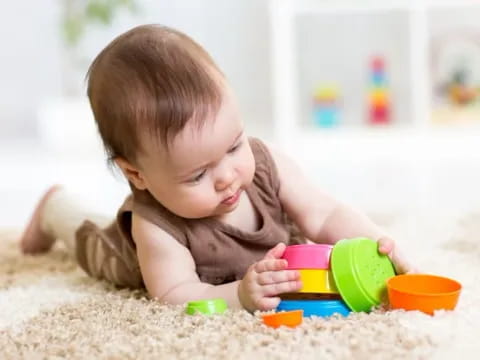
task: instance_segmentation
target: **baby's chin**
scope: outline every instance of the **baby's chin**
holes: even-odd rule
[[[178,216],[188,219],[218,218],[219,219],[228,214],[234,211],[238,206],[242,197],[244,196],[244,191],[242,191],[238,200],[235,204],[229,205],[221,204],[223,203],[214,204],[210,207],[199,208],[195,209],[192,205],[190,208],[185,208],[186,211],[174,211],[174,208],[169,210],[173,212]]]
[[[198,219],[215,218],[220,220],[223,217],[232,212],[236,209],[236,206],[227,208],[223,207],[219,207],[212,210],[199,213],[195,214],[188,214],[188,216],[183,216],[186,218],[194,219]]]
[[[190,211],[186,212],[175,212],[176,215],[186,219],[198,220],[206,218],[219,217],[220,217],[225,214],[230,212],[232,210],[225,211],[225,209],[214,208],[212,209],[199,210],[194,212]]]

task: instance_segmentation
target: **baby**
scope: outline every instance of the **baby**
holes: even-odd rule
[[[88,72],[88,95],[98,129],[110,160],[120,169],[130,184],[131,193],[119,210],[115,221],[107,226],[107,219],[96,219],[72,202],[63,187],[54,186],[41,199],[21,240],[22,249],[26,254],[46,251],[60,238],[85,271],[92,276],[110,281],[119,286],[145,287],[151,297],[168,303],[179,304],[192,300],[210,298],[224,298],[231,307],[244,308],[250,311],[274,309],[280,301],[280,294],[298,291],[302,286],[297,270],[286,270],[286,261],[281,258],[286,246],[309,241],[332,244],[343,238],[366,236],[378,241],[380,253],[389,254],[399,274],[413,270],[388,236],[364,215],[337,201],[309,182],[291,159],[258,139],[247,137],[232,91],[224,76],[204,49],[184,34],[165,26],[148,25],[137,27],[117,37],[95,59]]]

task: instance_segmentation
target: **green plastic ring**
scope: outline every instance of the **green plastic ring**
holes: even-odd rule
[[[188,302],[186,308],[185,312],[189,315],[193,315],[199,313],[207,315],[218,314],[222,314],[228,309],[227,304],[224,299],[218,298],[220,299],[201,300]]]
[[[354,311],[358,312],[362,311],[367,312],[371,310],[372,306],[376,306],[386,300],[386,280],[395,275],[394,267],[388,256],[378,253],[378,242],[367,238],[356,238],[352,239],[344,239],[337,242],[332,251],[331,258],[331,266],[336,285],[339,292],[346,304]]]

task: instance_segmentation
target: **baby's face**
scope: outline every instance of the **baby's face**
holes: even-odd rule
[[[151,141],[144,142],[145,154],[140,156],[138,160],[144,182],[144,187],[164,206],[172,212],[184,218],[200,218],[212,216],[221,216],[232,211],[238,206],[240,197],[243,191],[252,181],[255,169],[255,163],[251,149],[244,131],[236,105],[230,92],[226,90],[222,106],[214,119],[210,119],[199,129],[196,124],[188,124],[185,128],[174,140],[167,153],[164,149],[160,149]]]

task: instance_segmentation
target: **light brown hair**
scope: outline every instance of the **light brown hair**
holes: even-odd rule
[[[207,52],[187,35],[168,27],[157,25],[142,25],[134,28],[116,38],[95,58],[87,73],[88,88],[87,92],[96,123],[109,160],[122,157],[134,164],[137,156],[142,150],[141,141],[143,134],[150,136],[168,149],[169,143],[185,126],[191,119],[201,126],[209,114],[214,114],[218,111],[221,101],[221,93],[218,76],[224,77]]]

